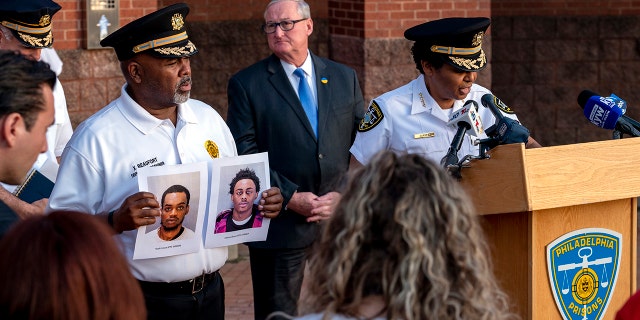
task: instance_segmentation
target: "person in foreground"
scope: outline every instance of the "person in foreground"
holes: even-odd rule
[[[635,292],[617,312],[615,316],[615,320],[640,320],[640,291]]]
[[[397,155],[389,151],[382,151],[366,165],[353,171],[335,213],[329,220],[314,248],[309,264],[309,276],[299,307],[303,319],[440,319],[509,319],[516,317],[509,312],[507,297],[497,284],[493,274],[487,244],[471,203],[457,183],[436,163],[415,154]]]
[[[0,182],[16,185],[21,183],[36,160],[39,154],[47,151],[46,133],[48,128],[54,123],[54,114],[53,89],[56,82],[56,75],[46,63],[29,59],[17,52],[0,50]],[[7,203],[12,198],[6,199],[0,199],[0,238],[16,222],[20,219],[14,207]]]
[[[185,21],[189,8],[185,3],[176,3],[132,21],[101,40],[101,46],[114,48],[126,81],[119,97],[79,125],[63,153],[58,177],[49,202],[49,210],[74,210],[97,215],[117,232],[134,277],[138,279],[145,297],[149,319],[224,319],[224,286],[219,270],[224,264],[228,255],[227,247],[205,248],[201,240],[197,252],[159,258],[134,260],[133,255],[138,227],[154,224],[161,215],[160,201],[150,192],[138,190],[137,171],[142,167],[208,162],[216,158],[237,156],[235,141],[223,119],[211,106],[190,97],[192,83],[190,57],[198,52],[195,44],[189,39]],[[271,188],[264,191],[260,204],[260,213],[271,218],[276,217],[282,206],[282,196],[278,188]]]
[[[267,5],[262,29],[273,54],[233,75],[228,82],[228,108],[227,123],[235,138],[239,155],[269,152],[270,184],[281,189],[284,200],[284,209],[278,218],[271,220],[266,241],[250,242],[249,247],[254,298],[255,319],[263,319],[274,310],[294,314],[302,283],[307,250],[316,237],[321,222],[330,216],[340,196],[334,186],[348,169],[350,158],[349,150],[364,110],[364,102],[355,70],[346,66],[316,55],[309,50],[309,40],[314,26],[309,5],[303,0],[272,0]]]
[[[414,42],[411,51],[419,76],[409,83],[386,93],[372,100],[365,115],[358,128],[358,132],[350,151],[353,156],[352,162],[354,166],[367,163],[379,150],[391,150],[397,153],[409,153],[418,154],[438,162],[445,156],[453,141],[457,128],[447,125],[452,114],[461,109],[467,101],[472,100],[478,104],[478,113],[486,130],[496,122],[496,118],[488,108],[484,107],[481,101],[482,96],[492,93],[487,89],[475,83],[479,72],[487,66],[487,59],[482,48],[482,42],[491,20],[483,17],[475,18],[446,18],[427,22],[407,29],[404,34],[405,38]],[[466,134],[458,152],[459,160],[470,154],[478,156],[479,152],[476,138]],[[506,117],[514,120],[518,119],[512,109],[504,108],[499,111]],[[539,143],[528,135],[527,129],[526,148],[540,147]]]
[[[113,232],[105,224],[89,215],[75,212],[56,211],[47,215],[30,217],[20,221],[7,234],[0,244],[0,282],[2,286],[0,293],[0,319],[60,319],[111,320],[142,320],[147,318],[142,293],[112,237]]]

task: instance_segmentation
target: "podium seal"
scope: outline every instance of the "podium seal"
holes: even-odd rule
[[[548,274],[555,302],[564,320],[597,320],[603,318],[614,290],[619,270],[622,245],[622,238],[620,234],[612,230],[597,228],[587,228],[573,231],[561,236],[548,245],[546,250]]]

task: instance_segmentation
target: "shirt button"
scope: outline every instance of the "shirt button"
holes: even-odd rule
[[[318,157],[319,159],[323,159],[324,157],[324,155],[323,154],[319,154]]]

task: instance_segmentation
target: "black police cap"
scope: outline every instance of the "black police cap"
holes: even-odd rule
[[[186,31],[185,18],[189,12],[189,7],[184,3],[178,3],[163,8],[133,21],[115,31],[100,41],[101,46],[114,48],[118,58],[121,61],[127,60],[140,53],[146,53],[161,58],[176,58],[190,56],[198,52],[197,48],[189,39]]]
[[[482,48],[482,42],[485,32],[490,24],[490,19],[484,17],[466,18],[454,17],[436,20],[421,24],[408,29],[403,33],[406,39],[428,44],[431,52],[442,55],[446,63],[462,71],[478,71],[483,69],[487,63],[485,54]]]
[[[22,0],[18,1],[12,0],[2,0],[0,3],[0,25],[10,29],[12,33],[21,44],[29,48],[44,48],[51,47],[53,43],[53,39],[51,21],[53,15],[62,8],[61,6],[50,0]]]

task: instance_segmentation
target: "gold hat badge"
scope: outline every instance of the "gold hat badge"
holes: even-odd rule
[[[182,15],[178,13],[177,13],[172,16],[171,21],[173,30],[181,30],[184,25],[184,19]]]

